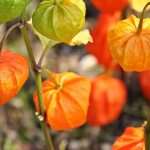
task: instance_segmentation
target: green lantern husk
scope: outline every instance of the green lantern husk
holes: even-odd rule
[[[40,33],[48,38],[53,40],[58,41],[65,43],[69,43],[76,34],[83,28],[85,21],[85,10],[86,12],[85,3],[84,4],[83,0],[43,0],[38,6],[33,14],[32,19],[33,25],[36,30]]]

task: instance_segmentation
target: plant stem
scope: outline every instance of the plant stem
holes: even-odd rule
[[[25,15],[24,13],[22,16],[22,21],[23,25],[21,27],[21,31],[24,39],[28,54],[31,66],[35,76],[35,81],[37,89],[38,98],[40,111],[40,116],[44,117],[44,120],[40,121],[40,124],[43,131],[48,149],[49,150],[54,150],[50,134],[49,133],[49,129],[45,121],[45,108],[42,89],[42,79],[40,70],[40,66],[37,66],[33,53],[32,47],[31,46],[31,42],[30,42],[26,27]],[[23,12],[25,13],[25,11]]]
[[[139,26],[138,24],[137,34],[141,33],[142,29],[143,21],[145,14],[145,12],[147,8],[150,4],[150,2],[148,2],[143,9],[140,19]]]
[[[38,66],[41,66],[46,53],[48,50],[50,48],[56,45],[57,44],[61,42],[53,41],[49,41],[49,42],[44,49],[38,62]]]
[[[150,150],[150,105],[147,110],[148,114],[147,113],[148,118],[147,116],[148,120],[147,118],[147,124],[146,124],[144,133],[145,135],[145,150]]]
[[[146,150],[150,150],[150,126],[148,124],[145,128],[145,148]]]
[[[4,35],[0,43],[0,53],[2,50],[3,46],[5,43],[7,38],[11,31],[20,26],[21,26],[21,23],[16,23],[18,24],[15,24],[8,29],[8,30]]]
[[[30,44],[29,45],[30,42],[27,32],[25,25],[22,25],[20,29],[21,29],[21,32],[23,36],[27,50],[29,58],[30,64],[34,73],[35,70],[36,62],[35,61],[32,48]]]
[[[145,150],[150,150],[150,107],[148,107],[148,115],[147,124],[146,124],[144,133],[145,137]],[[142,30],[142,27],[144,18],[145,12],[147,8],[150,4],[150,2],[148,2],[143,9],[140,19],[139,26],[138,24],[137,34],[140,34]]]
[[[44,118],[45,114],[45,107],[43,101],[42,85],[42,83],[41,73],[40,72],[36,72],[35,75],[35,80],[37,87],[37,91],[39,102],[40,107],[41,105],[40,113],[41,111],[40,115],[41,113]],[[50,134],[49,135],[49,130],[47,124],[43,121],[41,122],[40,122],[43,132],[44,133],[48,148],[48,150],[54,150]]]

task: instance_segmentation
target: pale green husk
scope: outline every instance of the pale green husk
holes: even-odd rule
[[[60,41],[68,44],[77,33],[83,28],[85,21],[85,10],[86,12],[85,3],[82,1],[84,0],[43,0],[38,6],[33,14],[32,19],[33,25],[38,32],[47,37],[50,39],[57,41]]]

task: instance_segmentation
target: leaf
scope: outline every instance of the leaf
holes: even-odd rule
[[[93,40],[89,32],[90,31],[86,29],[86,30],[81,31],[76,35],[75,36],[71,41],[71,42],[68,44],[72,46],[85,44],[85,45],[89,42],[93,42]]]
[[[0,24],[10,21],[20,16],[25,7],[29,4],[30,0],[0,0]]]

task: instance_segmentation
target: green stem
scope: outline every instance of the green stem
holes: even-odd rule
[[[42,85],[42,81],[41,74],[40,72],[36,72],[35,75],[35,80],[37,87],[37,92],[39,101],[40,109],[40,114],[43,116],[45,116],[45,107],[43,101],[45,100],[43,100]],[[41,122],[40,120],[40,122],[43,132],[44,133],[47,144],[48,150],[54,150],[50,134],[49,135],[49,130],[47,124],[43,121]]]
[[[146,126],[145,129],[145,148],[146,150],[150,150],[150,126]]]
[[[29,60],[33,71],[35,71],[36,62],[35,61],[32,48],[30,44],[29,45],[30,42],[27,32],[25,25],[22,25],[20,29],[21,29],[21,32],[24,38],[25,43],[29,57]]]
[[[142,30],[143,20],[144,20],[145,12],[147,8],[150,4],[150,2],[148,2],[143,9],[140,19],[139,26],[138,24],[137,34],[140,34]]]
[[[43,96],[42,86],[42,82],[41,73],[39,72],[34,72],[35,76],[35,81],[37,88],[37,93],[39,101],[40,111],[40,116],[41,114],[44,118],[45,116],[45,108]]]
[[[30,42],[26,27],[25,15],[24,13],[22,16],[22,20],[23,26],[22,24],[21,30],[25,43],[27,50],[31,66],[35,76],[35,81],[37,89],[38,98],[40,110],[40,116],[44,117],[45,118],[45,110],[42,88],[42,82],[40,70],[40,66],[38,67],[35,61],[34,54],[33,56],[33,51],[31,46],[31,42]],[[54,150],[50,134],[49,133],[49,129],[45,121],[45,119],[39,122],[41,123],[40,124],[43,131],[43,135],[44,134],[48,149],[49,150]],[[25,11],[23,12],[25,13]]]
[[[4,35],[0,43],[0,53],[2,50],[3,46],[5,43],[8,36],[11,32],[11,31],[20,26],[21,26],[21,23],[16,23],[18,24],[15,24],[8,29],[8,30]]]
[[[148,112],[147,117],[148,115],[147,119],[148,117],[147,121],[147,125],[146,123],[144,134],[145,132],[145,150],[150,150],[150,107],[149,105],[147,112]]]
[[[53,41],[49,41],[49,43],[48,43],[43,51],[41,56],[38,62],[38,66],[41,66],[44,58],[49,48],[50,48],[56,45],[57,44],[61,42]]]
[[[150,150],[150,107],[148,107],[148,111],[146,112],[148,112],[148,116],[147,123],[145,127],[144,136],[145,134],[145,150]],[[142,27],[144,18],[145,12],[147,8],[150,4],[150,2],[148,2],[143,9],[140,19],[139,26],[138,24],[137,34],[140,34],[142,30]]]

